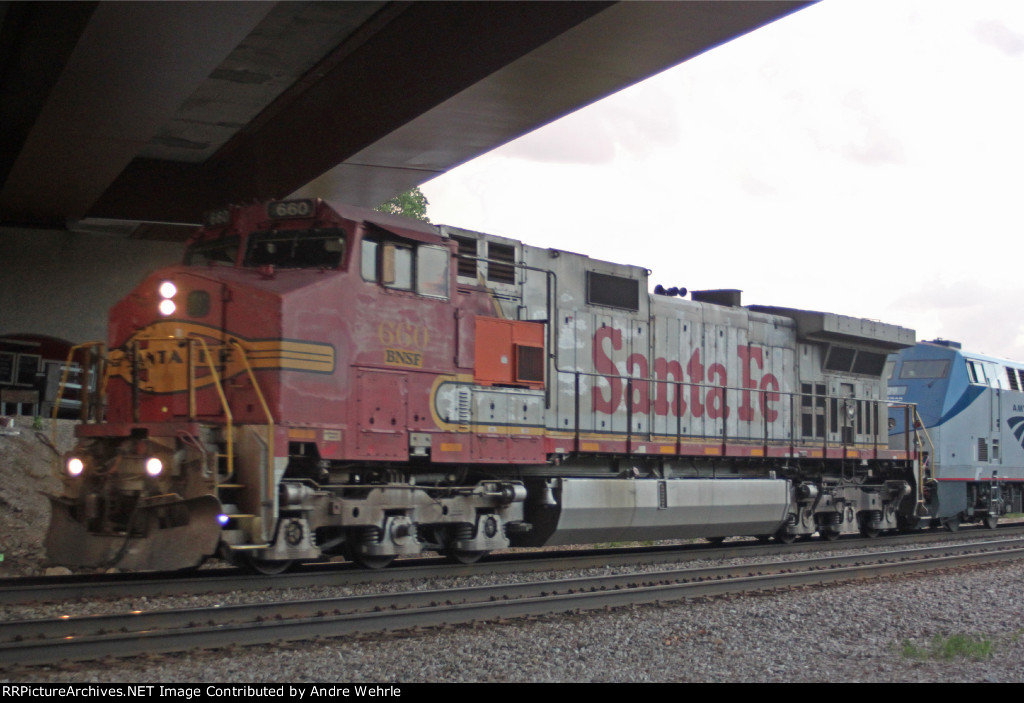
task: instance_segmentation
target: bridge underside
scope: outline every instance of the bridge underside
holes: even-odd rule
[[[180,230],[147,223],[195,223],[203,212],[232,202],[283,197],[323,176],[336,199],[369,207],[561,116],[804,6],[806,2],[725,2],[452,2],[395,3],[389,2],[140,2],[0,3],[0,147],[0,224],[77,228],[80,221],[129,220],[123,231],[140,238],[180,238]]]

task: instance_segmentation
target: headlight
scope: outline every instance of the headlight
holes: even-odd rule
[[[81,475],[85,467],[84,463],[79,457],[72,457],[67,460],[66,469],[69,476],[74,477]]]
[[[165,316],[169,316],[174,313],[176,309],[176,305],[173,300],[178,291],[176,286],[172,281],[166,280],[161,283],[158,289],[159,294],[162,299],[158,306],[160,313]]]
[[[159,476],[162,472],[163,468],[163,464],[160,459],[153,457],[146,460],[145,469],[147,474],[153,477]]]

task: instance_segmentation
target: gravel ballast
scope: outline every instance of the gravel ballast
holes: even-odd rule
[[[799,681],[856,682],[1024,681],[1024,561],[778,593],[636,607],[620,610],[454,628],[195,653],[18,669],[0,669],[0,680],[7,682],[356,682],[778,682]],[[0,564],[0,576],[42,573],[41,538],[48,516],[46,501],[37,491],[57,488],[48,466],[52,453],[37,439],[29,421],[19,418],[19,435],[0,437],[0,526],[6,560]],[[186,607],[187,601],[139,599],[133,607]],[[71,445],[70,423],[60,425],[57,445],[62,451]],[[13,608],[0,612],[3,619],[50,614]],[[81,613],[108,609],[78,602],[65,610]],[[387,590],[447,586],[443,584],[397,584]],[[249,596],[224,594],[223,602],[251,601]]]
[[[729,682],[846,681],[869,682],[1007,682],[1024,680],[1022,562],[771,594],[716,599],[504,623],[481,623],[477,626],[207,652],[3,672],[8,681],[134,682],[145,681],[178,682]]]

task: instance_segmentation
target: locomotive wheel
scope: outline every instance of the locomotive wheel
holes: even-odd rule
[[[725,541],[725,537],[706,537],[705,540],[712,545],[721,545]]]
[[[296,563],[292,560],[269,560],[259,559],[248,555],[244,555],[241,560],[241,566],[255,574],[267,576],[279,575],[289,570]]]
[[[960,525],[959,516],[954,516],[954,517],[942,520],[942,524],[945,529],[950,532],[958,532]]]
[[[989,529],[993,530],[997,529],[999,520],[999,516],[994,514],[990,514],[985,517],[984,522],[985,526]]]
[[[836,531],[826,530],[819,533],[822,539],[828,541],[833,541],[837,540],[840,536],[840,532]]]
[[[880,535],[881,531],[879,528],[873,528],[863,525],[860,529],[860,534],[864,537],[870,539],[875,539]]]
[[[796,539],[796,535],[781,530],[776,533],[774,537],[777,542],[784,544],[792,544]]]
[[[226,546],[222,544],[219,556],[233,566],[243,569],[253,574],[269,576],[281,574],[288,570],[296,563],[292,560],[271,560],[259,559],[246,552],[231,550]]]
[[[395,555],[380,555],[350,554],[350,560],[364,568],[375,570],[384,568],[390,565],[395,559]]]
[[[466,565],[475,563],[488,554],[488,550],[466,550],[447,548],[444,553],[447,559],[452,562]]]

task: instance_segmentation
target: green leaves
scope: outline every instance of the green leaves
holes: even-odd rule
[[[375,209],[380,212],[408,217],[430,223],[427,213],[428,200],[418,187],[414,188],[378,205]]]

